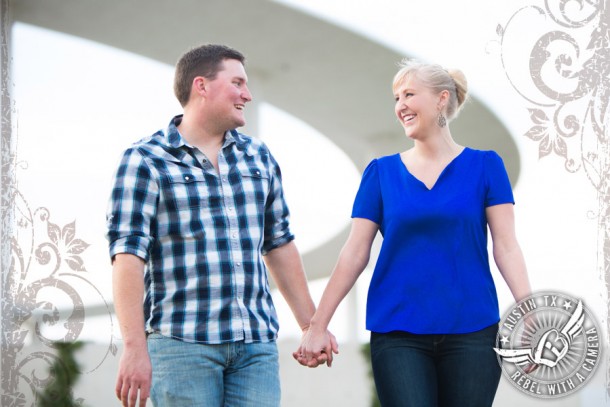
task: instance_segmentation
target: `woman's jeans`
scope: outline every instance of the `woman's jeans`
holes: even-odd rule
[[[499,325],[495,324],[480,331],[466,334],[420,335],[403,332],[371,333],[371,357],[375,382],[379,399],[383,407],[488,407],[492,405],[501,374],[501,368],[493,349]]]
[[[215,345],[188,343],[156,334],[150,334],[148,338],[148,346],[153,372],[151,398],[154,405],[158,407],[193,407],[197,406],[214,407],[279,407],[280,401],[279,362],[276,342],[262,343],[249,343],[239,342]]]

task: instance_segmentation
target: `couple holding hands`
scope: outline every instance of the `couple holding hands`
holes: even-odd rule
[[[113,267],[114,304],[124,342],[115,392],[124,406],[144,406],[149,397],[155,406],[280,406],[280,394],[277,340],[278,323],[268,283],[269,273],[288,303],[303,332],[302,343],[292,356],[303,366],[331,365],[339,347],[328,327],[334,313],[369,262],[372,243],[378,232],[384,237],[368,292],[366,326],[371,333],[371,358],[377,393],[383,406],[492,406],[501,371],[493,349],[499,321],[498,301],[487,254],[488,228],[493,242],[493,258],[517,302],[531,293],[525,263],[515,236],[512,189],[502,160],[494,151],[480,151],[456,144],[448,126],[467,98],[466,77],[459,71],[448,71],[437,65],[407,62],[401,66],[392,83],[396,118],[414,146],[403,152],[375,159],[365,169],[353,206],[351,230],[317,308],[312,301],[300,256],[290,231],[279,166],[265,144],[235,130],[245,124],[244,109],[251,99],[243,54],[227,46],[210,44],[191,49],[178,60],[173,90],[185,111],[171,120],[168,127],[131,145],[124,153],[116,172],[107,215],[107,235]]]

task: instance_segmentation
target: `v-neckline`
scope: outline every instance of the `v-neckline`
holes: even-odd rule
[[[452,160],[448,162],[446,166],[443,168],[434,182],[431,187],[428,187],[425,182],[424,182],[417,177],[410,171],[405,163],[402,159],[401,153],[397,153],[397,157],[401,165],[409,176],[410,176],[424,187],[428,191],[432,191],[436,186],[439,182],[445,173],[453,164],[458,158],[464,154],[468,147],[464,147]]]

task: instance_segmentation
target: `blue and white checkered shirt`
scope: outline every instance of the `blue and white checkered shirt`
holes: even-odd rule
[[[144,312],[147,330],[186,341],[213,344],[243,340],[247,343],[272,341],[277,337],[278,323],[269,288],[267,271],[262,258],[265,253],[292,240],[288,219],[289,213],[283,196],[280,168],[262,141],[241,134],[234,130],[226,133],[225,140],[218,157],[219,173],[199,150],[188,145],[176,129],[182,118],[177,115],[166,129],[137,142],[125,151],[116,174],[107,216],[107,235],[111,257],[119,253],[128,253],[138,256],[146,262]]]

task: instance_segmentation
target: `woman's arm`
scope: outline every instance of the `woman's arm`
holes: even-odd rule
[[[517,302],[530,295],[531,290],[524,258],[520,247],[516,238],[513,206],[510,202],[506,204],[495,205],[486,208],[486,213],[487,219],[491,233],[493,245],[493,254],[495,262],[500,272],[507,284],[514,298]]]
[[[350,234],[340,254],[336,265],[322,297],[318,308],[312,318],[308,329],[298,350],[292,355],[304,366],[317,366],[319,358],[324,358],[324,354],[329,355],[332,350],[329,346],[329,340],[327,332],[330,321],[340,303],[352,288],[358,278],[369,262],[371,247],[379,226],[368,219],[354,218]]]

